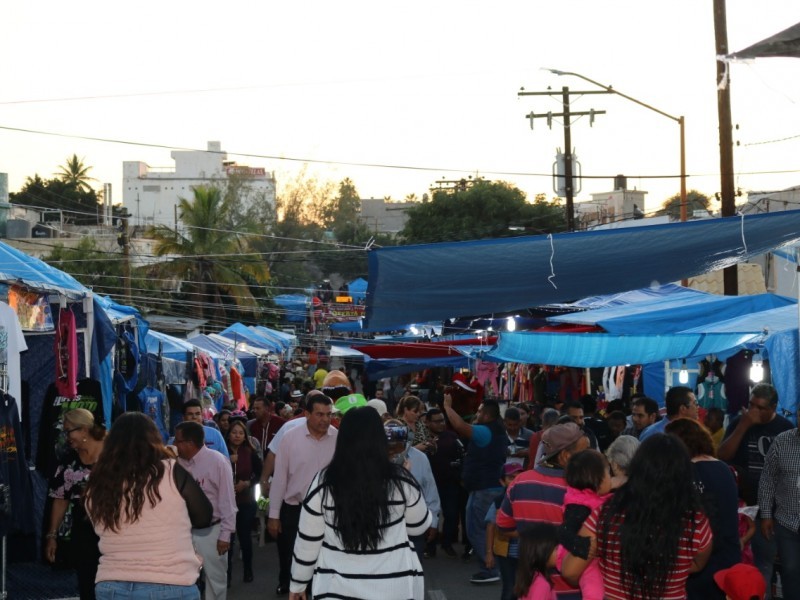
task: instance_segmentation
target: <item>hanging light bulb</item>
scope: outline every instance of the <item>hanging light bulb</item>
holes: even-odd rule
[[[685,359],[683,359],[681,368],[678,375],[678,380],[680,384],[684,385],[689,382],[689,375]]]
[[[514,317],[508,317],[507,319],[506,330],[509,332],[514,332],[516,328],[516,323]]]
[[[752,382],[757,383],[762,382],[764,375],[763,361],[761,356],[759,350],[756,350],[753,355],[752,358],[749,377]]]

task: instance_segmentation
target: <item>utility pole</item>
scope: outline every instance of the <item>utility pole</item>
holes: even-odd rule
[[[123,262],[122,260],[123,274],[123,284],[125,300],[129,305],[131,302],[131,280],[130,257],[130,242],[128,230],[128,221],[130,214],[126,211],[120,215],[120,221],[118,243],[122,247]]]
[[[719,137],[720,154],[721,212],[722,217],[732,217],[736,214],[735,201],[735,185],[734,178],[732,125],[730,95],[730,71],[722,61],[717,61],[717,82]],[[729,53],[727,35],[726,0],[713,0],[716,50],[716,56],[725,56]],[[725,295],[738,295],[738,266],[734,265],[723,269],[723,290]]]
[[[574,220],[574,187],[571,130],[571,118],[577,116],[590,116],[590,126],[593,122],[594,116],[600,114],[605,114],[605,111],[596,111],[592,109],[587,112],[571,112],[570,107],[570,95],[602,94],[611,92],[597,90],[570,92],[569,87],[565,86],[561,88],[562,108],[562,113],[548,113],[536,114],[532,112],[526,115],[532,129],[535,118],[547,118],[548,126],[552,127],[552,117],[563,117],[565,153],[564,169],[567,225],[570,232],[575,231]],[[558,95],[559,92],[550,91],[540,92],[530,92],[520,91],[517,96],[540,96],[544,95],[551,96]]]

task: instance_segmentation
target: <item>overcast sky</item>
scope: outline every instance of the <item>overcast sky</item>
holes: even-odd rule
[[[310,2],[101,1],[55,2],[18,2],[4,14],[0,53],[0,172],[7,172],[14,192],[35,172],[49,178],[73,151],[86,162],[99,182],[112,182],[115,202],[121,201],[122,160],[140,160],[157,167],[172,166],[169,147],[205,149],[208,140],[219,140],[232,159],[275,172],[280,187],[302,168],[326,181],[351,177],[362,197],[421,195],[438,179],[476,175],[509,181],[530,194],[552,194],[551,169],[557,147],[563,147],[563,122],[538,120],[531,131],[525,113],[561,112],[560,98],[517,97],[518,90],[593,89],[589,84],[543,71],[546,67],[581,73],[686,121],[688,187],[712,195],[719,190],[719,172],[713,12],[711,0],[502,1]],[[679,128],[675,122],[614,95],[573,97],[572,110],[605,110],[590,127],[587,117],[573,123],[572,141],[585,176],[579,200],[611,190],[614,174],[628,174],[629,187],[647,190],[649,211],[679,190]],[[730,66],[737,182],[743,191],[780,189],[800,184],[800,59],[761,59]],[[727,0],[729,50],[739,50],[800,21],[798,0]],[[60,134],[65,138],[12,130],[8,128]],[[92,141],[71,136],[112,139],[118,142]]]

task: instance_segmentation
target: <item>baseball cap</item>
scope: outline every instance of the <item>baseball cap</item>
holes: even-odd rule
[[[344,414],[352,408],[367,406],[366,398],[360,394],[351,394],[338,398],[334,404],[334,411]]]
[[[385,402],[379,399],[370,399],[366,404],[377,411],[382,418],[384,414],[389,413]]]
[[[759,570],[754,566],[742,563],[739,563],[729,568],[718,571],[713,576],[715,581],[725,594],[733,600],[751,600],[754,598],[761,600],[765,597],[766,589],[766,584]]]
[[[577,424],[571,422],[552,426],[544,432],[541,443],[544,445],[544,453],[540,462],[551,459],[563,450],[567,448],[584,436],[584,433]]]
[[[521,472],[524,470],[521,464],[513,462],[504,464],[503,469],[503,476],[510,476]]]

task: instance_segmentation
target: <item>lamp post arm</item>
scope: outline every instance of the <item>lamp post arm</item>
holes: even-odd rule
[[[556,75],[563,76],[573,76],[599,87],[610,93],[618,95],[628,100],[664,116],[679,123],[681,122],[681,118],[671,115],[637,99],[620,92],[612,87],[605,85],[580,74],[573,72],[567,72],[554,69],[546,69]]]

